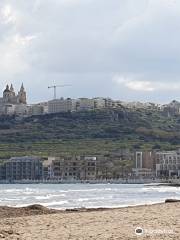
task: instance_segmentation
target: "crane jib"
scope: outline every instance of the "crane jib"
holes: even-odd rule
[[[48,86],[48,90],[49,89],[53,88],[54,90],[54,99],[56,99],[56,90],[59,86],[60,87],[72,86],[68,84],[65,85],[58,85]]]

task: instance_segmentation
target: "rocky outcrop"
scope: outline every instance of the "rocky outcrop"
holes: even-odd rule
[[[180,200],[176,199],[167,199],[166,198],[165,203],[171,203],[180,202]]]

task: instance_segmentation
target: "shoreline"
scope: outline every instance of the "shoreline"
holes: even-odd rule
[[[165,201],[161,202],[145,204],[141,204],[118,207],[91,207],[85,208],[87,207],[75,208],[59,209],[53,208],[49,208],[39,204],[34,204],[21,207],[1,206],[0,207],[0,219],[5,218],[15,218],[23,216],[23,217],[27,216],[42,215],[59,214],[72,213],[93,212],[106,211],[116,210],[129,209],[145,207],[151,206],[164,205],[169,203],[171,204],[180,202],[180,200],[178,199],[166,199]]]
[[[43,180],[45,181],[41,180],[15,180],[11,181],[7,180],[0,180],[0,184],[39,184],[169,184],[171,183],[167,180],[157,179],[154,180],[150,179],[112,179],[107,180],[109,179],[105,180]]]
[[[13,182],[5,181],[0,181],[0,185],[39,185],[77,185],[75,184],[83,185],[87,184],[94,185],[104,185],[108,184],[109,185],[113,184],[120,185],[137,185],[156,186],[163,186],[176,187],[180,187],[180,180],[177,184],[177,182],[163,181],[147,181],[139,180],[137,181],[71,181],[50,181],[46,182],[42,181],[17,181]]]

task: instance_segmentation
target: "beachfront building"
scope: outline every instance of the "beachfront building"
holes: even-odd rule
[[[55,158],[51,158],[51,165],[53,177],[53,179],[60,180],[67,179],[69,176],[70,175],[67,168],[69,168],[65,166],[65,158],[63,157],[53,157]],[[50,160],[49,157],[48,160]]]
[[[0,180],[5,180],[6,178],[6,171],[4,161],[1,160],[0,165]]]
[[[81,159],[82,164],[81,175],[81,179],[92,180],[96,179],[97,169],[97,157],[93,156],[82,156]]]
[[[52,167],[52,162],[54,159],[55,158],[50,158],[49,156],[49,158],[43,161],[43,180],[49,180],[54,178],[54,175]]]
[[[31,157],[27,156],[25,157],[14,157],[4,162],[5,174],[5,180],[13,181],[16,180],[41,180],[42,178],[42,161],[40,158],[36,157]]]
[[[157,152],[156,155],[156,176],[159,177],[175,177],[175,176],[179,177],[180,175],[180,150],[176,150],[178,151],[165,151]]]
[[[45,179],[67,180],[89,180],[96,179],[96,167],[97,157],[91,156],[67,156],[65,157],[50,157],[49,156],[48,161],[43,162],[44,175],[43,173],[43,175]]]
[[[151,178],[155,176],[155,155],[152,151],[148,152],[137,151],[136,153],[135,151],[135,165],[133,169],[132,170],[134,176],[140,178]]]

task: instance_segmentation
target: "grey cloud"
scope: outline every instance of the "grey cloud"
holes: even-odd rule
[[[95,96],[106,96],[129,100],[147,100],[162,101],[169,100],[173,95],[179,97],[175,88],[170,94],[163,87],[160,95],[153,91],[148,93],[143,91],[137,92],[132,89],[128,88],[128,85],[122,82],[119,84],[113,81],[114,76],[118,75],[134,81],[166,83],[167,81],[179,82],[180,42],[179,26],[180,24],[180,5],[178,1],[162,0],[113,0],[109,1],[101,0],[33,0],[29,1],[19,0],[2,0],[0,4],[0,10],[6,6],[10,6],[11,10],[9,14],[16,17],[16,21],[6,23],[0,22],[0,50],[2,56],[0,62],[3,67],[0,67],[0,72],[1,88],[8,81],[13,81],[17,88],[23,80],[29,91],[29,97],[30,101],[38,101],[52,98],[51,92],[47,90],[47,86],[53,82],[62,83],[72,83],[74,87],[67,89],[60,89],[58,94],[66,97]],[[162,83],[157,86],[164,86]]]

